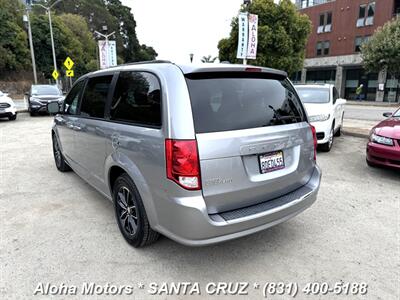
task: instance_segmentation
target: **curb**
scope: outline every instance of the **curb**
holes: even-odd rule
[[[385,108],[398,107],[399,105],[399,103],[390,103],[390,104],[387,102],[362,102],[348,101],[347,100],[346,105],[355,106],[371,106]]]
[[[355,137],[368,139],[369,137],[369,132],[365,132],[359,129],[355,128],[343,128],[342,131],[343,134],[348,136],[352,136]]]

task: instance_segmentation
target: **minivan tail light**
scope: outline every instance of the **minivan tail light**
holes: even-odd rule
[[[180,140],[166,139],[165,142],[166,164],[167,178],[175,182],[184,188],[190,190],[200,190],[201,186],[199,160],[197,145],[196,140]]]
[[[314,146],[314,159],[316,162],[317,147],[318,143],[316,134],[316,130],[315,127],[310,124],[311,131],[312,131]]]

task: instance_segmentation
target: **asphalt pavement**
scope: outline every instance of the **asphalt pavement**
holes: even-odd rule
[[[95,296],[88,299],[149,299],[150,284],[188,282],[200,284],[203,294],[192,299],[211,298],[203,291],[208,282],[249,282],[247,297],[213,297],[213,299],[262,299],[262,291],[253,287],[255,283],[262,284],[273,282],[297,283],[300,289],[309,282],[327,282],[332,285],[337,282],[368,283],[368,294],[350,299],[383,299],[388,300],[400,298],[400,228],[399,224],[400,208],[400,173],[390,170],[369,168],[365,162],[365,140],[347,136],[336,139],[333,150],[329,153],[318,153],[317,159],[323,173],[322,183],[317,201],[311,208],[289,221],[257,234],[221,244],[200,248],[191,248],[180,245],[166,238],[147,248],[135,249],[128,245],[119,233],[114,217],[112,204],[72,172],[62,174],[56,170],[52,156],[50,131],[52,121],[51,117],[31,117],[27,114],[19,114],[17,121],[0,121],[0,260],[1,268],[0,299],[41,299],[46,297],[32,295],[39,283],[62,284],[81,286],[85,281],[101,285],[107,284],[143,286],[134,290],[131,296]],[[305,297],[300,290],[296,299],[347,299],[347,296],[320,295]],[[156,299],[191,299],[191,297],[163,295]],[[71,299],[60,295],[57,299]],[[72,299],[83,299],[78,295]]]
[[[393,112],[398,108],[394,107],[379,107],[375,106],[353,105],[346,105],[345,110],[345,117],[346,119],[350,119],[370,121],[380,121],[384,119],[383,113],[388,112]]]

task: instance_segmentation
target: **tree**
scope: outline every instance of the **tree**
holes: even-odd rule
[[[22,19],[22,12],[20,3],[10,0],[0,0],[0,75],[7,75],[6,71],[19,71],[30,67],[29,49],[27,43],[27,35],[23,28]]]
[[[75,76],[79,76],[92,70],[96,55],[96,45],[89,30],[84,18],[78,15],[68,14],[54,15],[52,21],[56,59],[59,71],[64,70],[63,62],[69,55],[75,63],[74,69]],[[46,78],[50,78],[54,68],[53,63],[53,57],[51,47],[51,42],[49,24],[48,19],[46,15],[37,15],[32,15],[31,21],[33,41],[37,64],[37,68],[39,72],[43,73]]]
[[[204,63],[214,63],[216,61],[217,57],[213,57],[210,55],[206,56],[203,56],[201,60]]]
[[[308,36],[311,31],[311,23],[308,17],[299,13],[293,3],[289,0],[282,0],[276,5],[273,0],[253,0],[249,6],[248,10],[250,13],[257,14],[259,18],[259,25],[257,59],[251,61],[252,64],[284,70],[290,74],[300,70],[303,66],[305,55],[305,48]],[[237,51],[238,29],[238,19],[236,16],[231,23],[232,28],[229,38],[221,39],[218,45],[220,61],[228,61],[232,63],[240,63],[236,56]]]
[[[115,32],[115,37],[117,48],[118,61],[123,63],[144,60],[152,60],[156,58],[157,54],[153,48],[139,43],[136,33],[136,23],[129,7],[122,5],[121,0],[71,0],[64,1],[54,7],[58,13],[69,13],[81,15],[85,18],[91,32],[98,31],[102,32],[102,27],[107,26],[107,33]]]
[[[388,73],[397,77],[398,79],[400,76],[400,19],[399,18],[386,23],[383,27],[379,28],[369,40],[361,48],[361,53],[363,60],[364,67],[370,72],[378,72],[386,69]]]

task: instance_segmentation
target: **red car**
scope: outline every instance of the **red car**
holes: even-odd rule
[[[367,147],[367,163],[371,166],[385,166],[400,169],[400,108],[394,113],[388,113],[382,114],[389,118],[381,122],[372,129]]]

